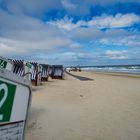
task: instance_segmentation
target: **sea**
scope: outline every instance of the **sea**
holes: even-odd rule
[[[127,73],[136,74],[140,74],[140,64],[138,65],[112,65],[98,66],[81,66],[81,68],[82,70],[91,71],[107,72],[116,72]]]

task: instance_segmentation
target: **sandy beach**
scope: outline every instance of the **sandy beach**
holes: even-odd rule
[[[37,87],[33,87],[33,95],[32,102],[26,134],[26,140],[140,140],[140,78],[123,76],[119,76],[107,75],[98,73],[90,72],[71,72],[71,75],[65,74],[65,80],[61,80],[49,79],[49,81]]]

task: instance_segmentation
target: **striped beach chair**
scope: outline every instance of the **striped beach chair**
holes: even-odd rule
[[[49,65],[45,64],[41,64],[42,68],[41,79],[41,81],[45,81],[43,82],[48,81],[49,75]]]
[[[33,67],[30,63],[23,60],[12,60],[11,58],[11,62],[12,61],[14,66],[13,70],[13,74],[14,73],[19,76],[24,77],[25,77],[31,81],[31,76]]]
[[[34,67],[32,71],[31,78],[32,85],[37,86],[41,85],[41,78],[42,70],[42,66],[35,62],[30,62]]]

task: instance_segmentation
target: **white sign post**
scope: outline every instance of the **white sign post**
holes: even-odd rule
[[[27,121],[28,111],[30,106],[31,98],[31,85],[30,81],[26,78],[20,77],[16,75],[9,71],[2,69],[0,69],[0,140],[24,140],[25,130]]]

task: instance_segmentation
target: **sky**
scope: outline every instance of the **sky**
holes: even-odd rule
[[[36,62],[40,63],[55,64],[62,64],[66,66],[77,65],[85,66],[92,65],[107,65],[140,64],[140,0],[0,0],[0,55],[7,58],[18,59],[22,59]]]

